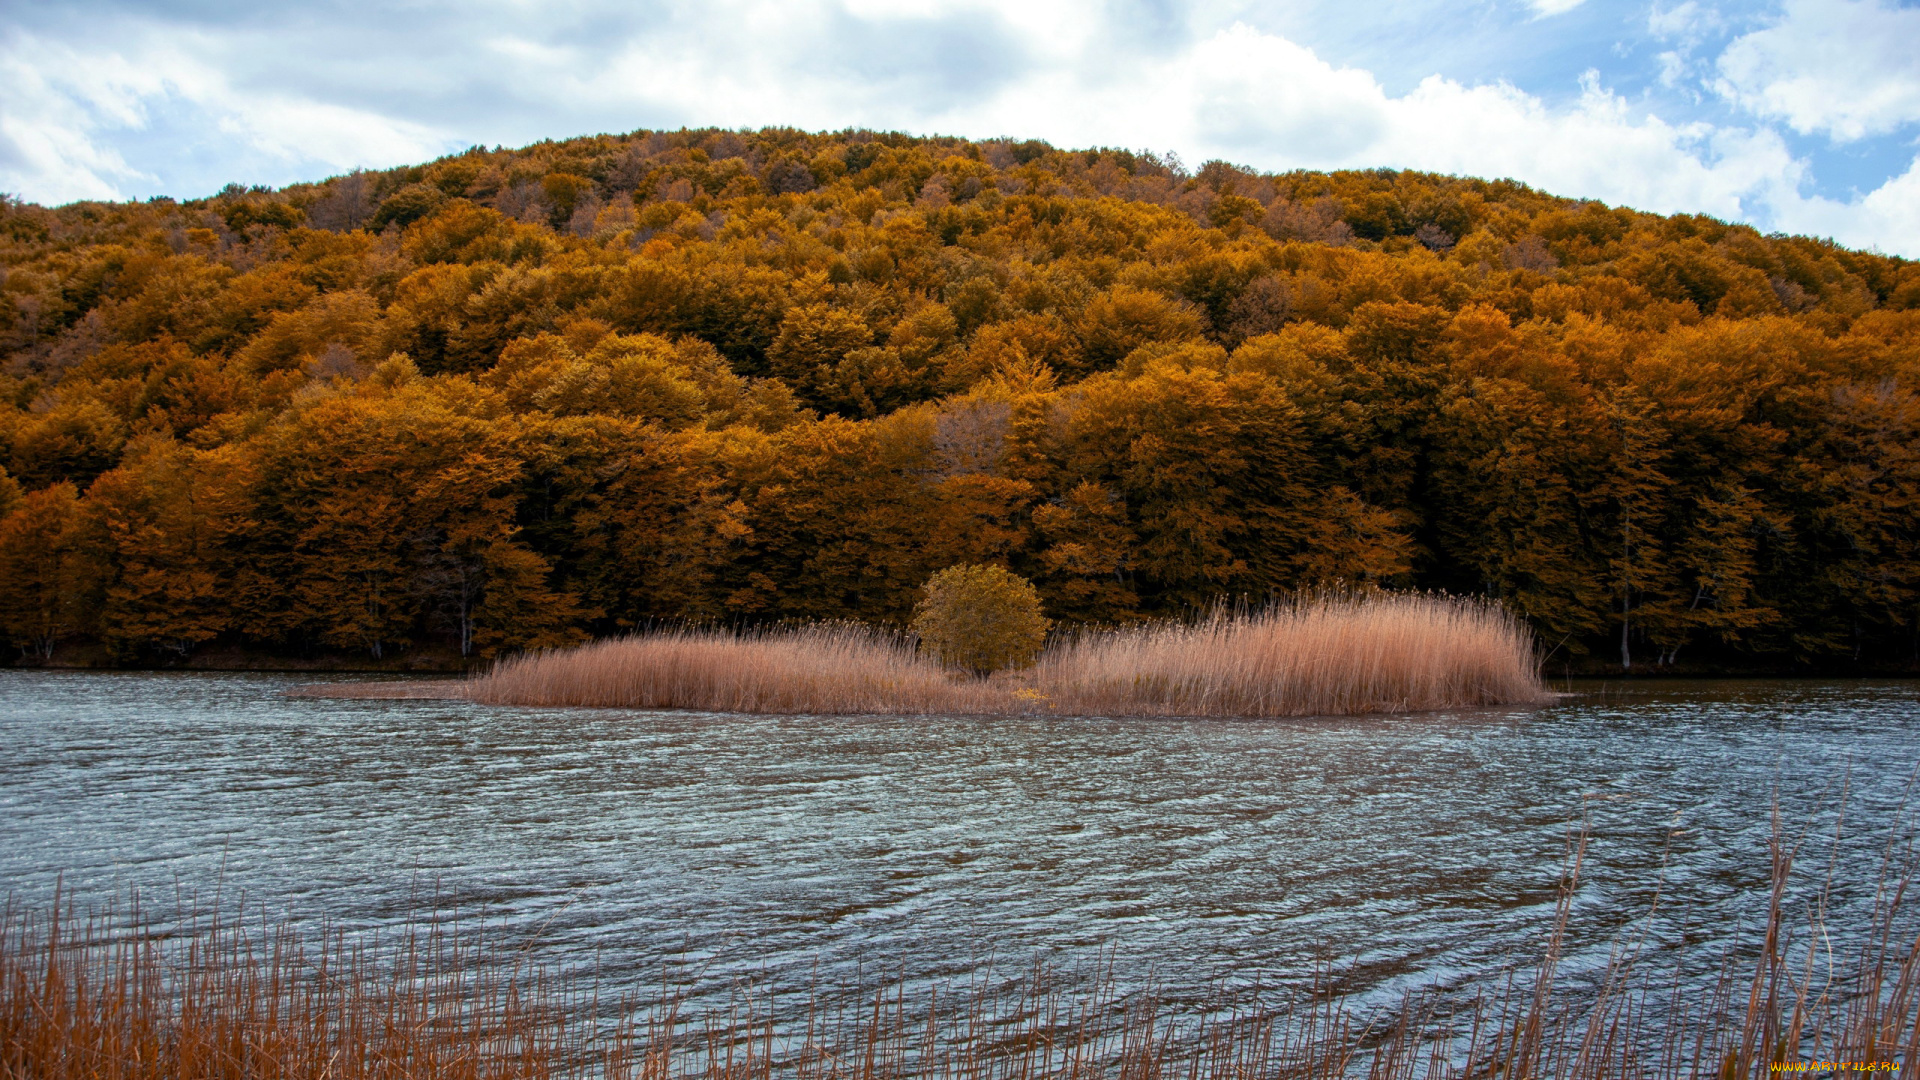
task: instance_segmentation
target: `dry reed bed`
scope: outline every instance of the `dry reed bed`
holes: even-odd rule
[[[56,900],[49,912],[28,911],[9,902],[0,930],[0,1076],[10,1080],[81,1080],[293,1078],[444,1078],[448,1080],[549,1076],[578,1040],[566,1017],[581,1005],[576,990],[473,938],[418,925],[383,948],[324,934],[310,942],[283,924],[248,925],[193,913],[156,926],[136,916],[130,922],[149,931],[128,933],[111,912],[78,920]]]
[[[1370,594],[1358,596],[1311,596],[1254,613],[1217,612],[1193,624],[1173,623],[1068,636],[1046,651],[1032,676],[1032,684],[1059,711],[1070,713],[1243,717],[1392,713],[1454,707],[1534,703],[1544,698],[1529,630],[1503,609],[1490,603],[1422,594]]]
[[[981,680],[959,680],[916,653],[911,640],[850,625],[819,625],[738,635],[713,630],[673,629],[508,659],[465,687],[465,697],[488,704],[696,709],[727,712],[869,714],[989,713],[1006,711],[1009,696],[1003,688]]]
[[[334,682],[303,685],[288,691],[288,696],[367,700],[444,700],[465,698],[471,682],[458,679],[359,682]]]
[[[1906,905],[1913,874],[1883,872],[1870,926],[1853,938],[1836,940],[1818,920],[1828,898],[1790,893],[1796,849],[1776,831],[1772,845],[1773,887],[1747,964],[1721,963],[1719,980],[1701,992],[1651,970],[1637,940],[1620,941],[1606,970],[1568,979],[1559,966],[1585,841],[1575,842],[1539,967],[1513,975],[1499,991],[1463,1002],[1418,992],[1386,1012],[1359,1015],[1322,979],[1304,999],[1276,1009],[1247,994],[1180,1012],[1146,994],[1118,995],[1110,978],[1068,991],[1039,966],[1011,987],[988,980],[930,995],[880,988],[852,1007],[822,1008],[812,993],[786,999],[800,1007],[776,1021],[776,997],[751,987],[720,994],[729,1004],[696,1014],[673,999],[641,1011],[628,999],[602,999],[585,979],[527,963],[524,949],[498,948],[433,918],[373,945],[324,934],[309,942],[285,926],[192,917],[130,933],[127,921],[9,907],[0,924],[0,1076],[12,1080],[496,1080],[560,1077],[663,1080],[1267,1080],[1677,1077],[1756,1080],[1811,1061],[1879,1063],[1880,1076],[1920,1063],[1920,949]],[[1794,910],[1812,912],[1816,922],[1795,924]]]
[[[672,629],[505,660],[484,676],[467,682],[334,684],[304,688],[302,694],[338,697],[463,697],[489,704],[693,709],[730,712],[848,714],[1027,714],[1257,717],[1378,713],[1537,703],[1547,697],[1538,676],[1530,631],[1495,604],[1429,594],[1310,595],[1256,612],[1218,611],[1193,623],[1169,622],[1059,635],[1030,671],[977,678],[955,675],[916,653],[911,639],[855,626],[825,625],[742,634],[690,628]]]

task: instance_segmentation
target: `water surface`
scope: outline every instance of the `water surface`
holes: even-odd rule
[[[934,978],[1041,955],[1068,968],[1109,956],[1122,982],[1155,981],[1176,999],[1229,983],[1283,983],[1325,962],[1351,966],[1353,984],[1383,994],[1429,982],[1471,985],[1539,953],[1572,827],[1585,820],[1591,840],[1571,936],[1577,961],[1597,964],[1622,933],[1644,926],[1658,943],[1716,944],[1763,912],[1771,807],[1816,833],[1803,860],[1820,858],[1842,805],[1851,824],[1835,886],[1835,929],[1861,922],[1885,831],[1901,819],[1920,750],[1920,685],[1913,681],[1589,683],[1550,708],[1390,717],[1264,721],[1165,719],[780,717],[484,706],[460,702],[287,699],[280,694],[310,675],[2,672],[0,684],[0,886],[32,899],[63,886],[85,898],[137,887],[239,893],[297,918],[373,927],[415,909],[423,892],[490,911],[549,957],[584,957],[636,985],[681,962],[712,978],[745,973],[776,982],[834,981],[857,965]]]

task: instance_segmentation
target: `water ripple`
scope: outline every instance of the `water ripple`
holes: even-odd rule
[[[538,935],[542,948],[639,981],[678,957],[714,973],[798,979],[880,966],[921,976],[964,975],[988,959],[1044,954],[1069,965],[1110,956],[1123,983],[1153,980],[1176,1001],[1228,982],[1281,982],[1326,961],[1352,964],[1355,986],[1463,985],[1536,955],[1550,918],[1570,824],[1588,815],[1592,850],[1576,907],[1572,954],[1599,963],[1623,929],[1644,924],[1656,941],[1720,942],[1765,881],[1769,815],[1776,796],[1789,820],[1828,829],[1847,784],[1849,819],[1864,827],[1845,854],[1871,866],[1875,829],[1898,820],[1920,749],[1920,685],[1911,681],[1598,683],[1548,709],[1392,718],[1275,721],[773,717],[499,708],[460,703],[281,698],[295,678],[270,675],[6,673],[0,683],[0,885],[29,897],[50,893],[57,878],[80,895],[106,896],[130,886],[236,891],[296,918],[372,927],[413,910],[423,894],[492,911],[513,934]],[[1841,876],[1835,926],[1865,905],[1872,881]],[[1662,908],[1645,918],[1663,875]]]

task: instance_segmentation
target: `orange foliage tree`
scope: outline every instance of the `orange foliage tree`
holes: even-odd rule
[[[950,565],[998,565],[1028,580],[1063,621],[1117,623],[1319,584],[1436,588],[1498,597],[1566,656],[1641,669],[1703,664],[1904,668],[1920,661],[1920,268],[1908,261],[1726,223],[1556,198],[1521,185],[1389,170],[1267,174],[1216,161],[1191,172],[1152,155],[1021,142],[768,131],[641,132],[468,152],[424,165],[185,202],[0,206],[0,621],[26,656],[92,640],[120,659],[175,659],[212,644],[403,659],[426,648],[469,659],[620,631],[651,619],[856,619],[904,625],[926,577]]]

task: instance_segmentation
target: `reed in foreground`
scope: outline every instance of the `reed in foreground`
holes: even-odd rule
[[[471,682],[335,684],[305,688],[310,695],[350,697],[463,697],[491,704],[693,709],[751,713],[1140,715],[1252,717],[1353,714],[1538,703],[1545,698],[1528,629],[1497,604],[1442,596],[1374,593],[1310,595],[1254,612],[1218,611],[1196,622],[1166,622],[1057,636],[1032,669],[980,678],[948,671],[917,652],[911,639],[858,627],[828,625],[740,634],[698,629],[673,629],[510,659]]]
[[[1718,962],[1719,978],[1699,986],[1653,972],[1635,941],[1621,942],[1605,971],[1567,974],[1559,968],[1585,841],[1575,843],[1539,964],[1491,994],[1461,1000],[1423,991],[1380,1013],[1358,1013],[1324,980],[1302,998],[1274,1003],[1251,996],[1176,1010],[1147,993],[1119,994],[1109,978],[1067,991],[1041,967],[1011,985],[988,979],[932,995],[880,988],[823,1007],[818,992],[779,997],[749,987],[715,995],[721,1004],[697,1013],[673,996],[646,1009],[595,993],[585,979],[527,964],[524,949],[497,948],[436,920],[373,944],[322,935],[312,942],[283,925],[189,918],[165,925],[9,907],[0,924],[0,1076],[10,1080],[510,1080],[573,1077],[619,1080],[1262,1080],[1685,1077],[1751,1080],[1836,1061],[1888,1077],[1920,1062],[1920,943],[1907,910],[1912,868],[1884,875],[1870,922],[1849,938],[1824,925],[1825,890],[1799,897],[1790,889],[1796,850],[1776,829],[1771,848],[1773,886],[1744,963]]]

